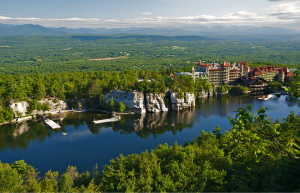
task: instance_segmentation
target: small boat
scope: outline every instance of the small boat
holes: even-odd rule
[[[277,92],[275,93],[272,94],[274,95],[281,95],[281,93]]]
[[[272,94],[270,94],[264,97],[260,98],[257,99],[266,100],[272,99],[276,98],[276,96]]]
[[[67,135],[67,133],[62,133],[62,135]]]

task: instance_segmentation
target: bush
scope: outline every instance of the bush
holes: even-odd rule
[[[49,111],[50,110],[50,106],[49,102],[48,102],[41,104],[41,110],[45,111]]]

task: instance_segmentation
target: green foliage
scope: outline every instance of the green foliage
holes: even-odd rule
[[[280,82],[274,81],[276,82],[272,82],[269,84],[269,88],[274,91],[279,90],[283,89],[282,88],[282,84]]]
[[[41,104],[41,110],[45,111],[49,111],[50,110],[50,106],[49,102],[44,102],[46,103]]]
[[[113,99],[113,97],[111,97],[110,101],[107,102],[107,109],[112,110],[115,108],[115,103]]]
[[[18,173],[18,171],[10,167],[9,164],[5,164],[1,162],[0,163],[0,191],[3,192],[20,192],[24,190],[24,187],[22,186],[23,182],[22,175]]]
[[[266,108],[260,108],[257,112],[258,116],[255,116],[251,109],[251,105],[248,105],[247,108],[241,108],[237,110],[237,114],[235,118],[228,117],[232,126],[227,135],[228,139],[228,143],[226,147],[230,152],[232,158],[242,162],[246,162],[254,159],[257,162],[268,160],[275,160],[279,157],[284,157],[295,158],[300,152],[299,148],[300,144],[299,138],[295,137],[298,135],[298,129],[290,124],[296,124],[295,126],[299,125],[300,121],[299,116],[297,117],[293,112],[285,119],[284,119],[282,124],[277,123],[271,124],[269,118],[266,114]]]
[[[26,75],[0,75],[0,122],[14,119],[14,114],[11,108],[9,108],[10,100],[15,96],[15,91],[8,86],[14,82],[18,82],[21,76],[23,80],[24,87],[20,88],[23,96],[20,100],[24,100],[29,102],[28,112],[26,113],[30,114],[35,110],[41,110],[46,111],[50,109],[48,102],[39,102],[39,98],[51,95],[52,90],[58,98],[51,99],[47,98],[45,99],[56,101],[61,100],[65,100],[69,106],[76,108],[83,104],[76,102],[80,99],[85,99],[87,108],[94,108],[99,106],[106,107],[104,95],[117,88],[118,89],[129,91],[135,90],[148,92],[159,93],[166,91],[166,85],[161,74],[155,71],[139,71],[111,72],[65,73],[55,74],[40,74],[38,73]],[[45,93],[40,94],[39,89],[36,85],[37,78],[39,80],[39,84],[42,84],[45,89]],[[153,81],[145,81],[137,82],[136,80],[142,77],[147,77]]]
[[[250,88],[248,87],[241,86],[238,88],[242,91],[250,91]]]
[[[296,73],[294,77],[293,76],[289,82],[288,83],[289,88],[290,86],[290,91],[291,91],[293,96],[297,98],[300,97],[300,73]]]
[[[119,112],[123,112],[125,110],[125,106],[123,102],[120,101],[118,104],[117,111]]]

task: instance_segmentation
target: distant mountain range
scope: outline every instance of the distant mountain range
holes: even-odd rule
[[[104,28],[86,28],[72,29],[63,27],[59,28],[49,28],[38,25],[29,24],[23,25],[8,25],[0,23],[0,36],[17,35],[67,35],[82,34],[80,35],[89,34],[99,35],[124,34],[156,35],[173,36],[202,36],[206,37],[231,36],[265,36],[270,35],[277,36],[286,35],[284,36],[296,35],[300,35],[300,31],[290,29],[273,27],[263,26],[265,27],[241,26],[234,26],[230,27],[218,26],[214,26],[210,28],[203,26],[198,26],[178,27],[180,28],[172,27],[143,28],[139,27],[121,28],[114,28],[110,29]]]

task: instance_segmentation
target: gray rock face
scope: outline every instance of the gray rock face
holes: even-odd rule
[[[11,109],[13,110],[15,117],[18,117],[18,114],[22,115],[20,116],[25,116],[27,112],[27,109],[29,105],[29,103],[25,101],[21,101],[21,102],[12,103],[10,106]]]
[[[141,92],[134,91],[130,92],[128,92],[121,90],[115,90],[105,95],[105,101],[106,103],[111,100],[112,96],[113,98],[113,99],[116,104],[120,102],[122,102],[127,106],[129,107],[129,112],[133,112],[138,114],[142,114],[146,113],[145,103],[144,98],[144,94]]]
[[[19,102],[13,103],[9,106],[11,107],[14,113],[15,117],[18,117],[19,113],[21,116],[25,116],[27,113],[29,105],[29,103],[25,101],[21,101]],[[52,99],[43,99],[39,101],[38,102],[42,104],[49,102],[50,107],[50,111],[58,111],[67,109],[67,105],[65,101],[59,100],[54,102],[54,100]],[[41,111],[35,110],[32,113],[34,114],[39,112]]]
[[[56,101],[53,99],[43,99],[39,101],[39,103],[43,104],[48,102],[50,107],[50,111],[59,111],[67,109],[68,107],[66,102],[61,100]]]
[[[211,86],[208,92],[208,94],[211,98],[214,94],[214,90]]]
[[[198,99],[203,99],[207,98],[209,94],[207,93],[209,92],[207,92],[203,90],[204,91],[200,91],[198,94]]]
[[[156,94],[150,93],[146,95],[146,108],[148,112],[155,113],[164,112],[168,111],[168,108],[166,108],[163,98],[164,98],[164,94]]]
[[[195,106],[195,98],[194,93],[185,93],[186,98],[180,98],[178,97],[179,93],[171,93],[171,94],[170,98],[171,96],[172,109],[175,110],[181,110],[190,108]]]

